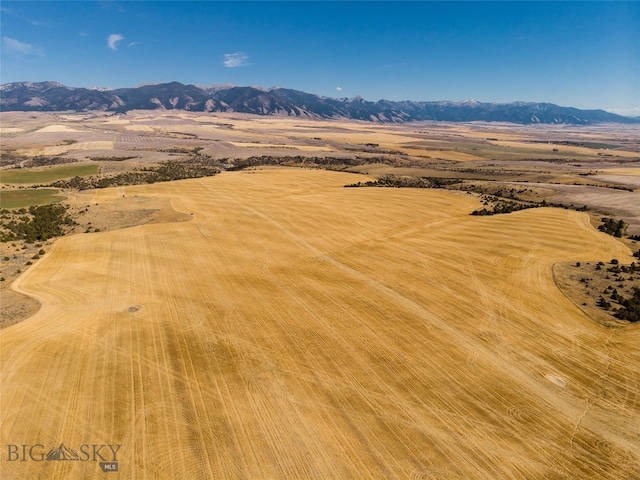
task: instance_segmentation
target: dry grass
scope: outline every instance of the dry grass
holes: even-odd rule
[[[272,169],[247,172],[230,172],[209,178],[96,192],[94,203],[129,195],[170,198],[174,209],[195,216],[192,221],[141,226],[124,230],[63,238],[13,286],[40,299],[44,307],[32,318],[0,332],[1,444],[79,445],[85,443],[122,444],[118,457],[121,478],[579,478],[632,479],[640,469],[640,339],[638,327],[608,330],[593,322],[554,286],[553,263],[618,258],[630,262],[628,248],[591,228],[586,214],[556,209],[538,209],[491,217],[472,217],[467,214],[479,205],[470,197],[449,192],[405,189],[345,189],[353,175],[322,171]],[[2,461],[2,478],[104,478],[95,462],[8,462]]]
[[[155,131],[151,126],[147,125],[130,125],[125,127],[125,130],[130,131],[149,132],[153,132]],[[113,123],[117,123],[115,122],[110,122]]]
[[[65,125],[53,124],[55,125],[49,125],[38,130],[37,133],[77,133],[81,131]]]

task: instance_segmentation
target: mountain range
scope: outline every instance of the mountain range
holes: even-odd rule
[[[504,103],[486,103],[470,100],[458,102],[444,101],[366,101],[360,97],[336,99],[284,88],[267,89],[244,86],[202,87],[176,82],[146,85],[133,88],[105,89],[69,87],[56,82],[18,82],[0,85],[0,111],[106,111],[122,113],[132,110],[169,110],[174,109],[201,112],[230,112],[315,118],[336,118],[362,120],[389,123],[401,123],[413,121],[483,122],[507,122],[521,124],[564,124],[585,125],[601,123],[640,123],[640,119],[621,116],[601,110],[584,110],[547,103],[522,102]]]

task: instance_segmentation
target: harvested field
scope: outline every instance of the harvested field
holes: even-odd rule
[[[125,127],[125,130],[130,131],[149,132],[153,132],[155,131],[151,126],[147,125],[129,125]]]
[[[82,131],[63,125],[51,125],[41,128],[35,133],[77,133]]]
[[[42,445],[45,453],[61,444],[82,453],[81,445],[118,445],[119,476],[132,479],[189,478],[564,478],[633,479],[640,470],[640,331],[637,326],[608,329],[592,321],[556,288],[552,272],[554,263],[616,259],[628,264],[632,259],[628,247],[591,227],[587,214],[545,207],[486,218],[468,215],[480,204],[470,195],[437,190],[342,188],[367,176],[303,169],[260,169],[243,172],[225,172],[215,177],[97,191],[91,201],[100,204],[123,196],[169,198],[173,209],[193,216],[193,220],[145,225],[122,230],[61,238],[13,287],[40,300],[43,309],[29,319],[0,331],[1,445]],[[0,463],[3,478],[105,478],[96,461],[13,461]]]
[[[140,143],[144,144],[148,147],[157,142],[157,139],[153,137],[145,135],[117,135],[116,140],[117,143],[125,143],[123,144],[132,143]]]
[[[104,150],[110,150],[114,148],[114,141],[92,141],[90,142],[80,142],[68,145],[62,145],[50,147],[46,147],[42,150],[44,155],[58,155],[73,151],[81,151]]]
[[[142,134],[143,135],[131,134],[117,134],[115,138],[114,149],[123,149],[136,150],[140,149],[151,150],[157,150],[168,149],[177,147],[188,148],[193,148],[193,142],[188,140],[184,140],[165,137],[160,137]]]
[[[287,149],[304,151],[319,152],[324,152],[337,151],[337,150],[330,148],[318,146],[287,144],[254,143],[252,142],[228,142],[232,145],[236,147],[246,148],[273,149]]]

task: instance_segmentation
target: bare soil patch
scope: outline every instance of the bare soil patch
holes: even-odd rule
[[[2,285],[0,288],[1,305],[0,306],[0,330],[8,327],[34,315],[41,307],[40,303],[32,297],[11,290],[8,286]]]

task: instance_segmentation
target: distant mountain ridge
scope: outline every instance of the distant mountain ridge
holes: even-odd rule
[[[360,97],[335,99],[284,88],[263,89],[258,87],[230,86],[202,87],[175,82],[117,89],[83,88],[69,87],[56,82],[18,82],[0,85],[0,111],[108,111],[122,113],[132,110],[181,110],[201,112],[234,112],[264,115],[278,115],[314,118],[339,118],[391,123],[401,123],[413,121],[483,122],[507,122],[521,124],[562,124],[585,125],[601,123],[640,123],[639,119],[621,116],[601,110],[584,110],[547,103],[522,102],[504,103],[484,103],[469,99],[461,102],[441,101],[366,101]]]

